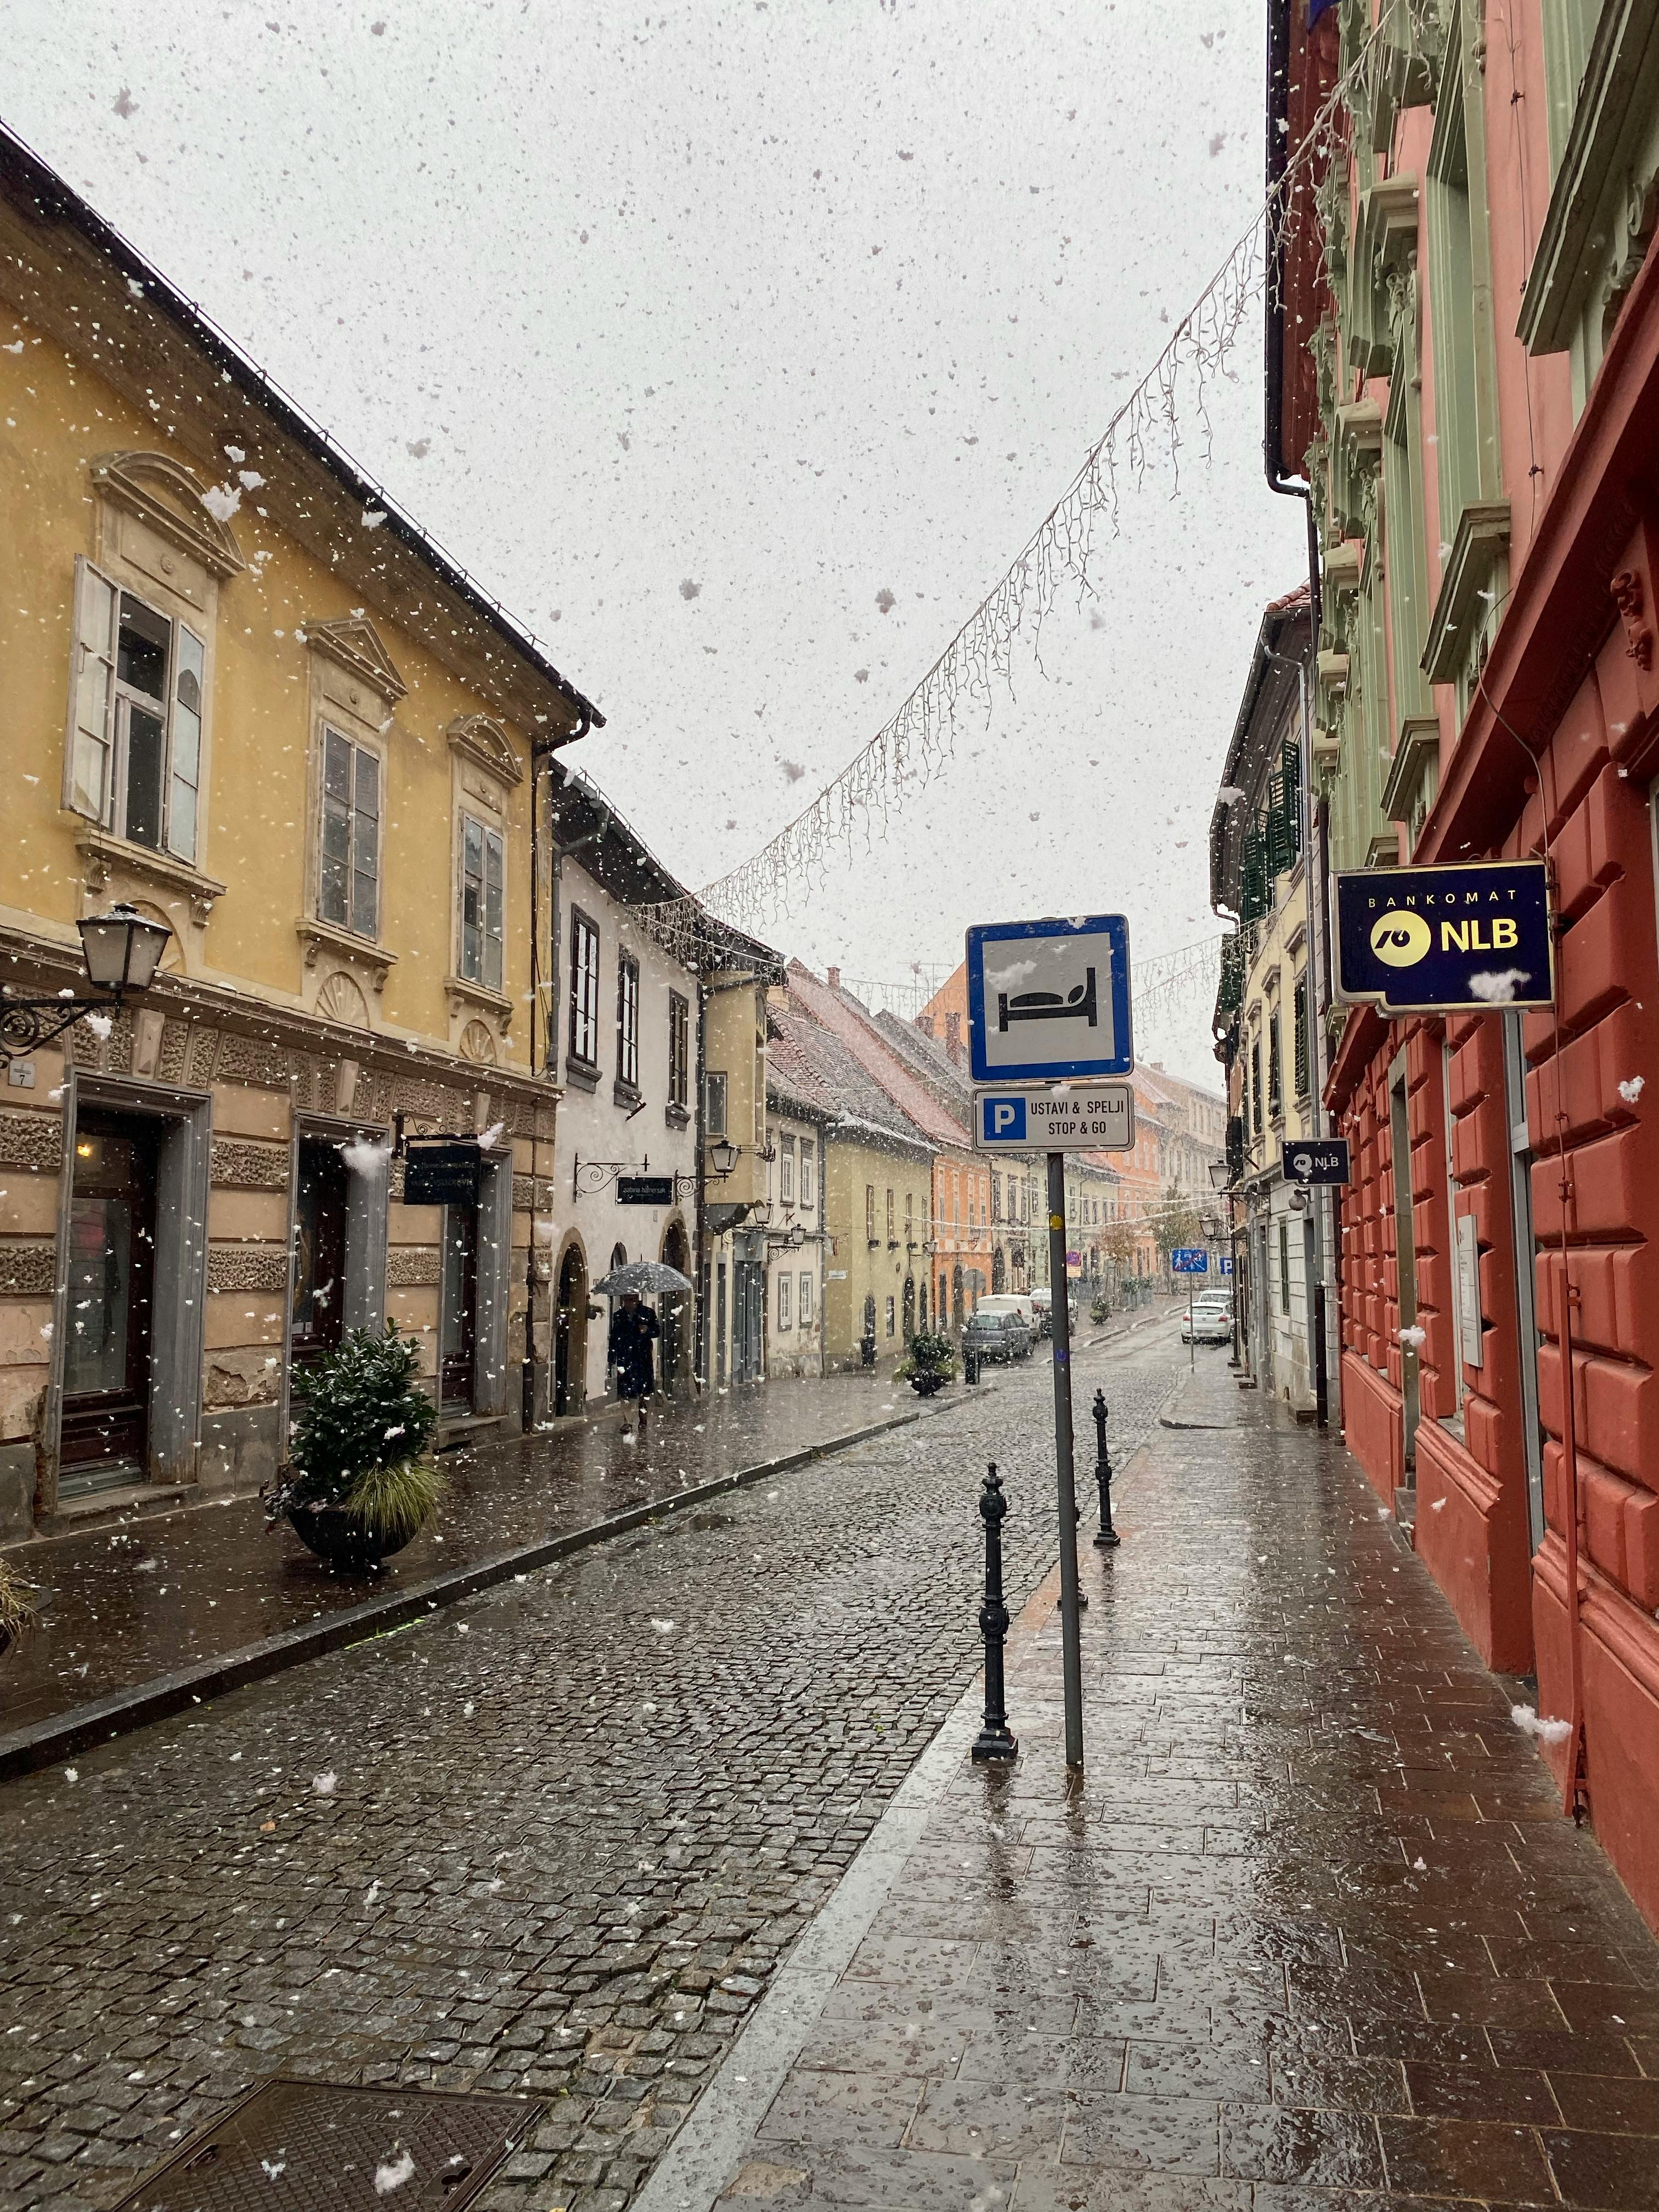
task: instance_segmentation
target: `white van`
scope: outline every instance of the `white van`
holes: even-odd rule
[[[1035,1310],[1033,1295],[1027,1293],[992,1293],[980,1297],[975,1310],[982,1313],[1018,1313],[1034,1334],[1036,1328]]]

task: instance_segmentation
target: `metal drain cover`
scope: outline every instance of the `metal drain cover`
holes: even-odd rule
[[[539,2100],[432,2091],[353,2087],[278,2075],[254,2087],[121,2199],[117,2212],[457,2212],[474,2197],[504,2157],[523,2142],[542,2112]]]

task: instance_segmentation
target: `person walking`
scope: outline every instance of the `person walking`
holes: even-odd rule
[[[659,1334],[657,1315],[634,1293],[625,1293],[611,1317],[608,1346],[609,1358],[617,1373],[618,1395],[623,1406],[623,1434],[630,1434],[627,1414],[630,1404],[636,1409],[637,1435],[643,1436],[646,1425],[646,1405],[654,1388],[653,1346]]]

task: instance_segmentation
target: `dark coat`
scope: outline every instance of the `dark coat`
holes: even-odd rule
[[[650,1396],[653,1389],[653,1362],[652,1346],[660,1333],[657,1316],[650,1307],[643,1304],[629,1309],[618,1305],[611,1316],[608,1346],[609,1359],[617,1370],[619,1395],[626,1400]]]

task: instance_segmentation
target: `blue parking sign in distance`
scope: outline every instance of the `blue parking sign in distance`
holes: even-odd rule
[[[1224,1254],[1218,1256],[1218,1273],[1224,1275],[1231,1275],[1234,1271],[1234,1264],[1231,1255]]]
[[[1012,1143],[1024,1142],[1026,1132],[1026,1108],[1024,1097],[1018,1094],[990,1095],[981,1097],[981,1136],[984,1140]]]
[[[975,1083],[1066,1082],[1129,1075],[1133,1070],[1127,918],[1107,915],[977,926],[966,933],[967,988],[971,1074]]]
[[[1171,1250],[1170,1261],[1172,1271],[1176,1273],[1207,1273],[1208,1255],[1205,1249],[1197,1248],[1177,1248]]]

